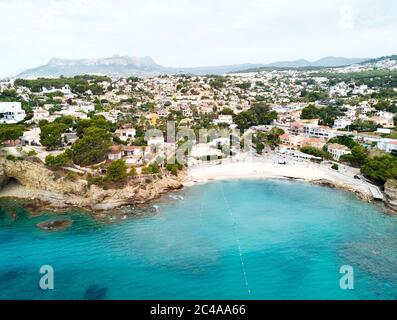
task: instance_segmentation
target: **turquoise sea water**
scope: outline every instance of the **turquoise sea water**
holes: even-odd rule
[[[359,201],[353,195],[324,187],[289,181],[252,181],[218,182],[191,187],[173,194],[184,198],[165,196],[157,203],[157,212],[111,224],[102,224],[77,211],[69,213],[75,224],[69,229],[58,232],[48,232],[37,229],[36,224],[50,217],[29,218],[16,202],[0,201],[0,299],[397,299],[397,218],[382,213],[376,206]],[[39,270],[41,265],[51,265],[54,269],[55,290],[45,292],[39,288]],[[350,264],[354,269],[354,290],[341,290],[339,284],[340,276],[339,267]],[[10,212],[17,212],[17,221],[11,219]]]

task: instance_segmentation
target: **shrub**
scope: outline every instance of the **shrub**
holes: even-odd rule
[[[28,157],[32,157],[37,156],[37,152],[34,150],[30,150],[27,154]]]
[[[127,176],[127,168],[126,164],[124,160],[120,159],[120,160],[113,161],[107,168],[107,176],[106,174],[107,179],[112,181],[114,182],[118,182],[124,180]]]
[[[301,152],[312,155],[316,157],[322,157],[320,158],[330,159],[331,157],[330,153],[327,152],[323,150],[313,147],[309,146],[305,146],[300,149]]]
[[[8,155],[7,154],[6,159],[10,161],[15,161],[16,159],[16,157],[12,155]]]
[[[99,186],[103,186],[104,181],[103,178],[104,177],[99,176],[95,176],[89,175],[87,178],[88,186],[95,185]]]
[[[153,163],[155,164],[151,164],[146,167],[142,168],[142,174],[156,174],[160,173],[160,169],[157,163]]]
[[[132,166],[129,171],[128,175],[130,176],[134,176],[137,175],[137,171],[135,166]]]
[[[338,164],[334,164],[330,167],[333,169],[336,170],[340,169],[339,168]]]
[[[45,164],[51,168],[51,169],[56,170],[62,167],[67,166],[72,164],[71,155],[71,150],[67,148],[64,152],[56,156],[51,155],[47,155],[45,159]]]
[[[73,182],[77,180],[77,174],[73,172],[69,172],[65,175],[64,179],[67,181],[69,181]]]

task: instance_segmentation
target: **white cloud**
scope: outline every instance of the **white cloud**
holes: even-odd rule
[[[352,56],[373,56],[396,53],[397,45],[392,39],[397,30],[397,5],[395,1],[349,0],[347,4],[341,0],[266,0],[145,0],[116,0],[112,1],[98,0],[0,0],[0,37],[1,41],[0,60],[0,76],[16,72],[22,67],[31,67],[46,63],[50,57],[72,58],[96,57],[123,54],[138,56],[150,55],[160,64],[178,66],[191,66],[225,64],[248,62],[268,62],[276,60],[305,58],[314,59],[329,55]]]

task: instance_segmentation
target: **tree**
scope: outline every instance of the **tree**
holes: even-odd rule
[[[234,115],[234,113],[232,109],[225,107],[220,113],[220,114],[225,115]]]
[[[45,159],[45,164],[50,167],[50,168],[55,170],[65,166],[71,165],[72,163],[72,152],[70,149],[66,149],[64,152],[56,156],[51,155],[47,155]]]
[[[397,179],[397,158],[390,155],[386,155],[382,156],[376,156],[372,158],[368,158],[365,162],[360,171],[368,178],[380,185],[383,185],[387,180],[392,179]]]
[[[244,130],[249,128],[252,126],[257,125],[258,122],[256,116],[252,111],[248,110],[246,111],[244,111],[234,116],[233,120],[240,130]]]
[[[300,118],[303,119],[315,119],[319,117],[319,108],[312,104],[311,104],[306,107],[302,109],[302,112]]]
[[[24,127],[21,125],[0,125],[0,143],[4,142],[9,140],[14,141],[18,139],[23,135]]]
[[[265,143],[269,145],[273,148],[281,143],[279,137],[283,134],[285,133],[283,129],[277,127],[273,127],[265,136],[266,138]]]
[[[85,130],[91,127],[95,127],[103,129],[107,131],[113,131],[114,127],[114,126],[111,122],[106,120],[105,117],[101,116],[94,116],[90,119],[83,119],[77,122],[76,131],[77,135],[81,138],[84,134]]]
[[[127,175],[127,167],[125,161],[122,159],[111,162],[107,168],[107,171],[106,178],[114,182],[118,182],[123,180],[126,179]]]
[[[273,121],[277,119],[278,115],[276,111],[270,111],[272,112],[268,112],[264,114],[263,119],[263,124],[268,125],[270,125]]]
[[[313,155],[313,156],[322,158],[327,159],[331,158],[331,154],[325,151],[324,150],[309,146],[305,146],[301,148],[300,151],[307,154]]]
[[[328,142],[329,144],[333,143],[337,143],[345,146],[351,149],[354,147],[359,145],[356,141],[355,142],[351,136],[343,135],[344,136],[340,136],[333,138],[331,138]]]
[[[100,162],[104,160],[107,153],[111,145],[111,134],[105,130],[100,128],[93,127],[91,128],[87,128],[83,137],[79,139],[73,144],[72,149],[73,153],[72,156],[73,162],[79,165],[92,165]]]
[[[40,136],[40,142],[42,145],[47,147],[47,149],[52,150],[58,148],[62,146],[62,135],[68,128],[68,126],[64,124],[60,123],[54,123],[50,124],[46,124],[40,127],[41,131]]]
[[[368,150],[360,145],[356,145],[358,146],[354,146],[351,150],[351,154],[342,155],[340,158],[341,163],[342,162],[347,162],[354,166],[362,166],[367,158],[368,158]]]

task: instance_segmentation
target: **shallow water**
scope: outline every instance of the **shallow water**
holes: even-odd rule
[[[385,215],[374,205],[359,201],[353,195],[340,191],[298,182],[257,180],[218,182],[191,187],[164,197],[156,204],[158,213],[141,216],[109,225],[102,224],[77,211],[71,212],[69,216],[74,220],[72,227],[64,231],[50,232],[39,230],[36,224],[50,217],[30,218],[17,202],[0,201],[0,299],[397,299],[397,217]],[[39,270],[41,265],[51,265],[54,269],[55,290],[44,291],[39,288]],[[341,290],[339,284],[341,276],[339,270],[342,265],[351,265],[354,269],[354,290]],[[15,212],[18,218],[13,222],[10,212]]]

